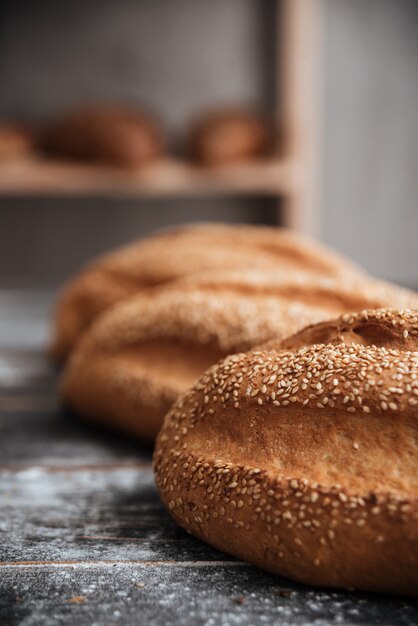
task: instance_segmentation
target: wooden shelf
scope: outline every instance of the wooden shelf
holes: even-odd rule
[[[141,197],[160,197],[178,195],[225,194],[281,195],[286,194],[293,188],[294,174],[290,161],[274,159],[232,165],[216,168],[206,168],[194,166],[184,161],[176,160],[165,160],[148,166],[138,171],[120,169],[112,167],[69,163],[38,159],[31,159],[4,163],[0,164],[0,194],[35,195],[123,195]]]
[[[183,160],[168,159],[136,172],[113,168],[44,160],[40,158],[17,162],[0,163],[0,195],[41,196],[109,196],[137,198],[224,195],[273,196],[278,198],[278,220],[285,226],[315,236],[319,228],[320,220],[319,188],[321,151],[319,143],[320,101],[320,31],[322,4],[320,0],[277,0],[277,20],[275,40],[277,74],[275,80],[277,91],[277,124],[284,131],[283,144],[286,156],[218,168],[197,167]]]

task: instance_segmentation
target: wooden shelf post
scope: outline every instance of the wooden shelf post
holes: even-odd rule
[[[282,209],[280,214],[283,225],[311,235],[317,235],[319,227],[319,120],[320,116],[319,105],[320,82],[319,69],[319,33],[321,0],[278,0],[278,18],[279,22],[277,46],[279,79],[277,99],[278,103],[279,123],[284,131],[284,153],[291,164],[292,176],[292,189],[290,194],[284,195],[281,205]]]

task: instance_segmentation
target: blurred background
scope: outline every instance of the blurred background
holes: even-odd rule
[[[0,11],[0,122],[28,130],[29,142],[10,140],[10,130],[2,152],[0,128],[0,288],[55,288],[92,256],[164,225],[197,220],[221,220],[285,225],[311,234],[354,258],[374,274],[417,289],[418,170],[418,3],[414,0],[188,0],[38,0],[2,1]],[[43,137],[50,122],[77,105],[94,102],[142,106],[158,121],[164,140],[164,153],[144,166],[129,169],[107,164],[80,163],[44,151]],[[270,127],[275,138],[273,149],[215,166],[197,162],[188,149],[193,122],[206,111],[221,110],[256,110]]]

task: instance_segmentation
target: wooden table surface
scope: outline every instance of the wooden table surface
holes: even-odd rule
[[[91,625],[170,624],[247,625],[264,624],[356,624],[405,625],[418,624],[418,603],[409,599],[309,588],[268,574],[215,550],[186,534],[173,523],[161,505],[153,481],[150,450],[131,440],[87,425],[61,410],[56,393],[57,374],[43,355],[47,334],[47,315],[50,293],[0,293],[0,534],[0,625],[48,625],[63,624]]]

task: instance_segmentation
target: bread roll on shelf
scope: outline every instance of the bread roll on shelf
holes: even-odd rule
[[[191,131],[190,146],[191,157],[199,163],[210,166],[220,166],[231,163],[254,159],[261,157],[271,156],[275,143],[275,133],[272,127],[263,116],[252,111],[239,109],[231,109],[217,110],[202,116],[195,124]]]
[[[137,107],[119,105],[97,104],[93,104],[76,107],[50,123],[45,129],[43,145],[46,152],[52,156],[95,163],[106,163],[122,167],[133,168],[139,167],[158,159],[163,153],[164,140],[160,126],[153,116]]]
[[[23,159],[34,151],[36,144],[36,139],[35,132],[26,125],[19,122],[5,122],[0,122],[0,164],[4,164],[5,162]]]

